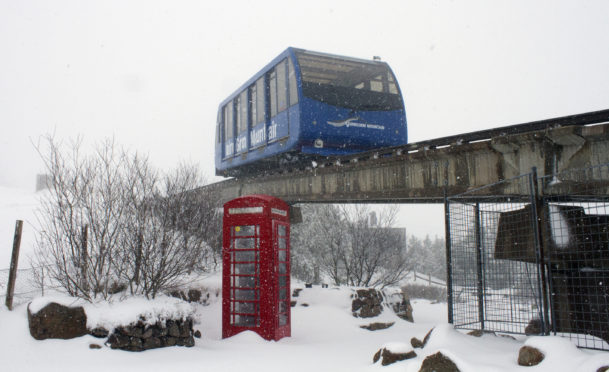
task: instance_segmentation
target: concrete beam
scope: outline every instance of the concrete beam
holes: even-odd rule
[[[572,126],[498,137],[491,140],[472,143],[458,144],[432,149],[422,149],[412,152],[398,150],[375,158],[363,160],[353,157],[348,163],[257,177],[234,178],[203,187],[224,202],[239,196],[251,194],[266,194],[278,197],[289,203],[320,202],[361,202],[438,203],[443,202],[444,194],[453,195],[530,172],[532,167],[537,167],[539,175],[551,175],[564,170],[609,163],[609,123],[592,126]],[[493,188],[492,194],[501,194],[509,191]],[[569,187],[579,187],[574,183]],[[551,193],[551,187],[545,191]]]

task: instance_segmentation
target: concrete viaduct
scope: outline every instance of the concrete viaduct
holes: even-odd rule
[[[609,110],[594,112],[516,125],[432,140],[326,160],[313,166],[257,176],[233,178],[200,188],[222,202],[247,194],[265,194],[278,197],[291,204],[316,202],[349,203],[442,203],[445,195],[453,195],[530,172],[535,166],[539,175],[551,175],[567,169],[579,168],[598,164],[609,163]],[[541,185],[544,194],[552,194],[551,188]],[[503,190],[493,189],[495,195],[501,194]],[[577,188],[578,184],[571,184],[567,186]],[[567,191],[563,185],[561,192]]]

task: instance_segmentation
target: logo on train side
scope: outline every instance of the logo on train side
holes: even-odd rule
[[[347,119],[338,121],[327,121],[327,124],[338,128],[341,127],[348,127],[346,128],[352,127],[372,129],[383,130],[386,128],[382,125],[369,123],[356,122],[361,118],[357,117]]]

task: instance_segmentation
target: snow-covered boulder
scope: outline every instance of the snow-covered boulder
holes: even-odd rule
[[[456,364],[449,358],[440,352],[438,352],[425,358],[418,372],[434,372],[438,371],[447,372],[460,372]]]
[[[398,361],[415,358],[418,355],[407,344],[399,343],[389,343],[384,345],[377,351],[373,357],[373,363],[377,363],[381,359],[381,365],[386,366],[394,363]]]
[[[383,291],[372,288],[366,289],[359,289],[355,290],[352,296],[352,312],[354,317],[366,318],[375,317],[381,314],[386,306],[391,308],[398,317],[413,323],[412,307],[408,298],[405,297],[401,291]]]
[[[30,303],[28,306],[28,318],[30,334],[37,340],[42,340],[50,338],[59,339],[69,339],[82,336],[88,334],[87,325],[87,319],[83,306],[73,307],[65,306],[55,302],[51,302],[40,309]]]
[[[533,366],[537,365],[542,362],[545,356],[540,350],[534,347],[524,345],[519,351],[518,364],[522,366]]]

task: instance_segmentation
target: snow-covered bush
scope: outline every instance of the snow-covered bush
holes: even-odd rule
[[[37,238],[35,264],[45,268],[46,276],[71,295],[90,300],[98,297],[107,298],[114,293],[127,290],[132,294],[140,294],[153,298],[163,289],[174,286],[184,274],[204,269],[214,254],[209,244],[217,244],[220,224],[217,209],[214,202],[200,192],[190,192],[203,182],[195,166],[183,166],[168,174],[163,174],[151,167],[146,158],[118,147],[111,141],[102,142],[91,155],[84,155],[81,150],[81,140],[72,141],[66,146],[49,136],[37,148],[47,168],[49,189],[38,213],[41,228]]]

